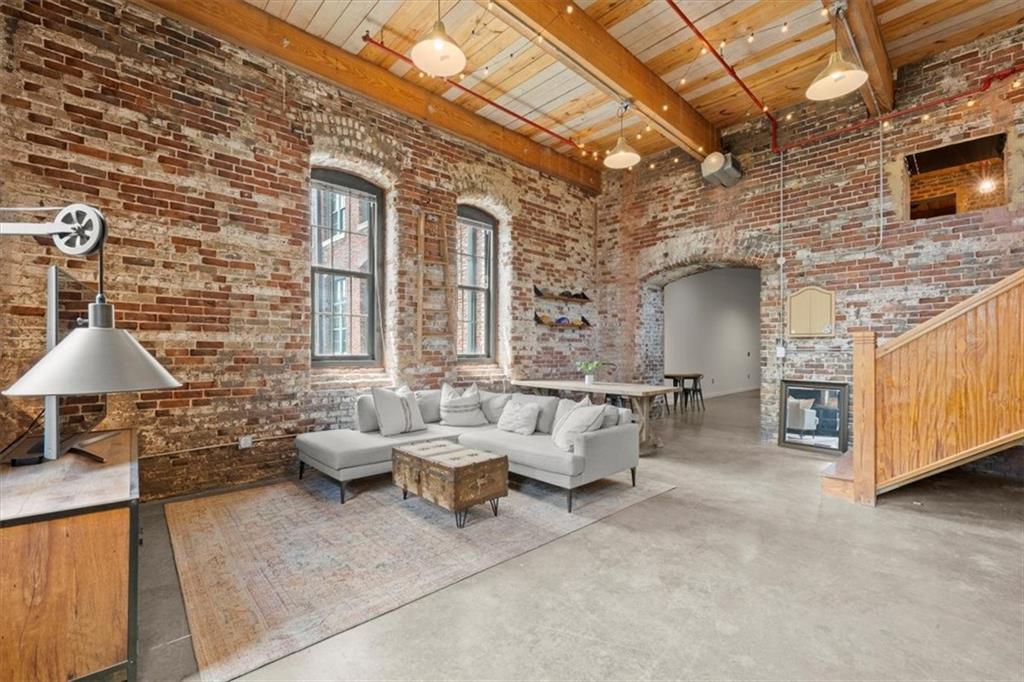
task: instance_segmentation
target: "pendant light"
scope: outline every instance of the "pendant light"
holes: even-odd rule
[[[466,55],[447,33],[441,19],[440,0],[438,0],[438,19],[431,31],[412,48],[410,55],[414,65],[422,71],[436,77],[449,77],[459,74],[466,68]]]
[[[629,102],[623,102],[620,108],[618,115],[620,122],[620,134],[615,145],[608,153],[604,160],[604,165],[609,168],[614,169],[627,169],[632,167],[640,161],[641,157],[626,141],[623,133],[624,117],[629,107]]]
[[[857,90],[868,80],[868,75],[864,69],[844,58],[838,44],[838,23],[846,20],[842,15],[842,8],[838,7],[836,11],[834,28],[835,40],[834,49],[824,70],[818,74],[807,89],[805,95],[809,100],[820,101],[835,99],[841,97]]]

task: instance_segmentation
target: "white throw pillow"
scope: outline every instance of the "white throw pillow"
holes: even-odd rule
[[[528,395],[517,393],[513,393],[510,402],[525,403],[537,403],[540,407],[540,415],[538,418],[537,431],[548,434],[552,433],[556,413],[559,400],[557,396],[550,396]]]
[[[552,434],[561,421],[571,412],[579,407],[583,407],[593,405],[589,396],[584,396],[581,400],[577,402],[570,399],[561,399],[558,404],[553,423]]]
[[[481,408],[485,415],[489,423],[497,423],[505,406],[511,398],[511,394],[491,392],[484,390],[480,390],[481,404]]]
[[[604,404],[604,411],[602,423],[600,428],[603,429],[618,425],[620,418],[618,408],[610,404]]]
[[[476,426],[485,425],[489,423],[480,405],[480,395],[475,383],[461,392],[446,383],[442,387],[440,409],[442,424],[452,426]]]
[[[540,406],[535,403],[517,403],[509,402],[505,406],[497,423],[497,429],[528,436],[534,433],[540,413]]]
[[[552,439],[556,447],[568,451],[573,449],[575,437],[580,434],[587,432],[599,430],[603,421],[604,411],[604,405],[593,405],[574,409],[558,424],[552,434]]]
[[[380,435],[389,436],[426,429],[415,395],[405,386],[396,391],[379,388],[371,389],[374,407],[379,425]]]

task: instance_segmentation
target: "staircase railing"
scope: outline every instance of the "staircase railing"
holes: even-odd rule
[[[873,504],[878,494],[1024,441],[1024,270],[1019,271],[878,348],[874,331],[853,332],[853,495],[856,502]]]

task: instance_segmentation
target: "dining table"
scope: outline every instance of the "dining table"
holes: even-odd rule
[[[548,379],[524,379],[510,381],[513,386],[533,389],[547,394],[562,392],[625,397],[629,399],[638,423],[641,454],[649,454],[653,449],[662,447],[663,443],[656,437],[651,426],[650,414],[653,401],[657,396],[679,393],[680,387],[655,384],[630,383]]]

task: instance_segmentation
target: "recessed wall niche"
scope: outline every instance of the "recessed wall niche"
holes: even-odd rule
[[[909,215],[912,220],[958,214],[1006,205],[1007,199],[1004,164],[1006,134],[998,134],[907,155],[903,159],[909,179]]]

